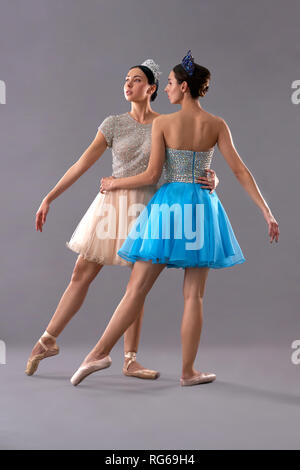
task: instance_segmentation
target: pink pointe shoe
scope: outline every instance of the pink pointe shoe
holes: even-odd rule
[[[110,356],[105,356],[105,357],[99,360],[93,361],[83,366],[79,367],[79,368],[74,374],[71,378],[70,381],[74,386],[78,385],[83,379],[92,373],[96,371],[104,369],[110,367],[112,361]]]
[[[201,373],[189,379],[182,379],[181,377],[180,382],[181,386],[188,386],[206,383],[214,381],[216,379],[216,375],[213,373]]]
[[[33,355],[30,360],[28,359],[26,368],[25,373],[29,376],[33,375],[36,371],[41,360],[49,357],[57,355],[59,352],[59,348],[56,344],[52,346],[52,348],[48,347],[43,341],[43,338],[51,338],[56,341],[56,337],[53,336],[46,331],[44,333],[38,341],[42,347],[43,347],[44,351],[38,354]]]

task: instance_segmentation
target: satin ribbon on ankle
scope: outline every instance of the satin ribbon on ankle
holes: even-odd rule
[[[47,332],[47,330],[45,330],[45,331],[41,337],[46,337],[51,338],[55,340],[57,339],[56,337]]]
[[[127,364],[126,369],[127,371],[129,367],[132,362],[136,361],[136,352],[128,352],[124,354],[125,359],[126,358],[130,358],[130,359]]]

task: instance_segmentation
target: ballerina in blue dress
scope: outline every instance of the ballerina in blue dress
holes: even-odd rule
[[[244,263],[245,259],[225,210],[216,192],[212,193],[198,184],[209,169],[216,144],[235,176],[261,211],[268,225],[270,240],[278,242],[279,232],[278,224],[262,195],[252,175],[235,149],[229,128],[224,120],[205,111],[199,103],[199,97],[203,97],[208,90],[211,75],[208,69],[195,63],[190,50],[181,62],[170,73],[165,90],[171,103],[181,104],[181,110],[173,114],[160,116],[153,122],[151,154],[147,170],[135,176],[124,178],[107,177],[102,179],[100,192],[105,192],[123,188],[135,188],[157,182],[163,170],[166,181],[153,196],[134,223],[126,240],[118,251],[119,257],[135,263],[124,295],[101,338],[70,380],[73,385],[80,383],[86,376],[111,364],[110,351],[126,329],[133,322],[155,281],[165,267],[184,268],[185,272],[183,289],[184,299],[184,310],[181,329],[182,349],[182,373],[180,381],[182,386],[211,382],[216,378],[216,374],[197,371],[194,367],[202,326],[202,311],[204,291],[209,268],[219,269]]]

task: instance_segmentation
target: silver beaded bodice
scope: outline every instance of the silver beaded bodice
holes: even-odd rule
[[[107,141],[108,146],[112,148],[112,175],[116,177],[124,177],[133,176],[143,172],[147,169],[151,150],[151,141],[152,123],[146,124],[141,124],[133,118],[127,113],[117,115],[112,115],[107,117],[98,128],[104,135]]]
[[[164,167],[164,177],[167,182],[184,182],[191,183],[196,182],[196,179],[201,176],[207,176],[204,170],[210,168],[212,157],[214,152],[214,148],[208,151],[197,152],[190,150],[179,150],[170,148],[166,148],[166,157]]]
[[[146,124],[142,124],[138,122],[127,113],[118,115],[111,115],[104,119],[104,120],[98,128],[103,134],[106,139],[108,146],[112,148],[112,174],[115,178],[133,176],[143,172],[147,169],[151,150],[151,143],[152,123]],[[166,148],[166,156],[161,177],[157,184],[158,187],[165,182],[194,182],[198,176],[207,176],[203,169],[210,168],[214,148],[209,151],[196,152],[189,150],[179,150],[170,148]]]

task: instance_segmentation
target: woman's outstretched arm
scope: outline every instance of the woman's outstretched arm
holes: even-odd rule
[[[239,182],[250,196],[256,205],[260,208],[267,223],[268,223],[269,229],[270,243],[275,239],[278,243],[279,231],[278,224],[273,215],[270,208],[263,197],[253,176],[242,160],[234,146],[230,130],[226,122],[221,118],[219,118],[219,131],[217,144],[220,151]]]
[[[162,127],[162,121],[163,117],[159,116],[153,121],[152,128],[152,134],[151,153],[147,169],[143,172],[137,175],[128,177],[120,178],[108,177],[101,180],[100,192],[102,193],[108,190],[108,191],[116,189],[131,189],[149,185],[156,184],[161,176],[165,158],[165,145]]]
[[[100,129],[92,142],[82,155],[66,172],[51,191],[45,196],[36,214],[36,230],[42,231],[43,224],[45,223],[47,214],[50,207],[50,203],[66,190],[69,187],[99,159],[107,147],[107,142]]]

